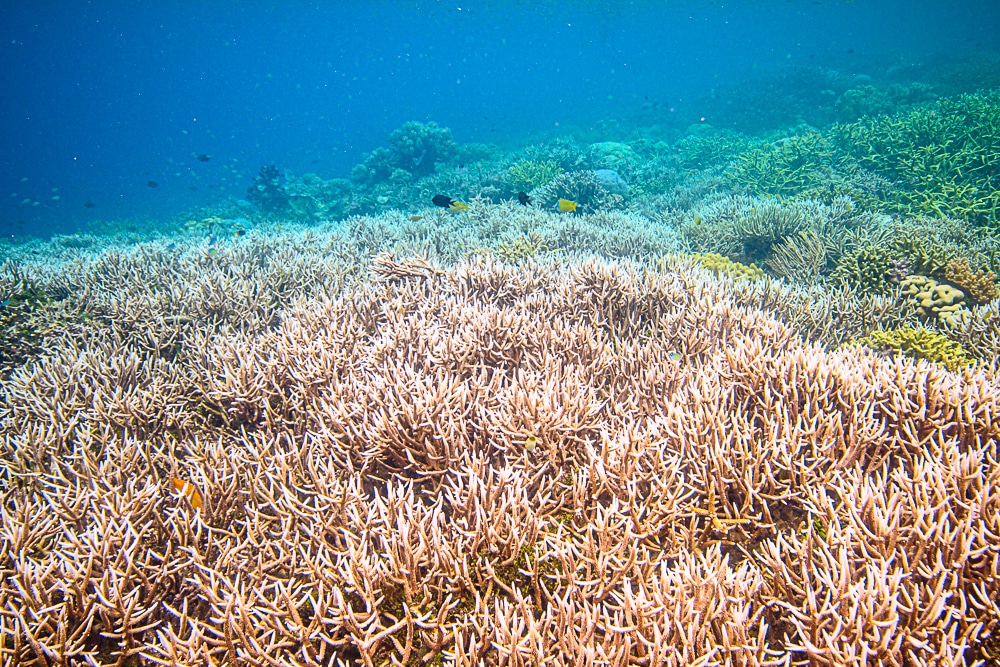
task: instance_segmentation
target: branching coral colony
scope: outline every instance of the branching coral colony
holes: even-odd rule
[[[851,328],[880,312],[888,329],[893,301],[715,275],[687,256],[638,263],[543,253],[509,265],[482,254],[450,266],[402,253],[376,255],[369,267],[339,239],[284,232],[247,239],[210,257],[196,243],[169,251],[159,243],[33,269],[53,291],[68,283],[93,286],[66,303],[92,315],[5,379],[0,489],[0,652],[3,664],[317,665],[382,664],[835,665],[996,664],[1000,619],[1000,388],[994,367],[981,363],[955,371],[854,345],[833,352],[806,339],[843,341],[868,333]]]

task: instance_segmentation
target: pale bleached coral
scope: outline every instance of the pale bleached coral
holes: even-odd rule
[[[191,313],[168,360],[126,329],[65,343],[4,382],[0,501],[7,573],[0,583],[2,661],[26,664],[142,660],[159,664],[407,664],[416,660],[566,664],[590,660],[647,664],[823,662],[893,664],[903,649],[911,662],[962,661],[998,631],[1000,501],[998,377],[989,366],[957,375],[927,364],[811,345],[762,307],[785,294],[769,282],[715,279],[682,258],[642,263],[554,256],[512,267],[483,256],[451,267],[402,255],[378,257],[368,281],[363,262],[336,255],[345,272],[321,289],[288,299],[269,327]],[[136,274],[140,257],[164,290],[198,285],[198,275],[143,250],[60,270],[106,272],[96,304],[134,303],[144,287],[115,279]],[[264,295],[270,269],[250,247],[233,257],[218,287],[225,293],[244,281]],[[175,488],[175,479],[197,486],[201,507]],[[196,251],[185,249],[183,263],[205,267]],[[170,317],[160,301],[143,317]],[[192,290],[194,300],[212,304],[211,292]],[[327,254],[350,243],[330,238]]]

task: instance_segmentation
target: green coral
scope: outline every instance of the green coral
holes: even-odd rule
[[[853,344],[864,345],[878,351],[891,351],[915,359],[923,359],[943,366],[949,370],[955,371],[972,364],[975,360],[960,344],[939,333],[920,327],[908,326],[886,331],[875,331],[867,337],[853,340]]]
[[[726,162],[750,148],[750,140],[745,136],[739,133],[730,131],[703,131],[692,132],[689,128],[689,135],[677,141],[675,147],[680,158],[682,166],[687,169],[701,169]]]
[[[771,142],[766,142],[746,152],[739,154],[723,175],[729,185],[759,195],[784,196],[806,196],[820,188],[828,188],[836,172],[850,173],[854,168],[853,164],[838,154],[834,145],[822,134],[816,131],[808,131]]]
[[[952,217],[995,226],[1000,223],[1000,181],[995,172],[995,156],[1000,153],[1000,90],[946,99],[899,114],[863,119],[855,123],[835,126],[831,131],[831,141],[863,167],[904,185],[898,192],[900,210],[912,214],[930,214],[940,217]]]
[[[910,238],[896,239],[893,244],[896,256],[902,258],[907,261],[910,274],[929,276],[939,274],[951,259],[953,255],[947,249],[933,245],[921,238]]]
[[[876,245],[855,248],[842,255],[830,277],[836,283],[863,293],[884,295],[892,292],[896,286],[896,276],[893,271],[893,262],[896,256],[891,248]]]
[[[840,258],[831,276],[834,282],[865,293],[885,295],[894,291],[900,279],[907,275],[926,276],[937,275],[953,256],[949,251],[920,238],[896,238],[878,244],[861,246],[847,250]]]
[[[717,275],[724,275],[735,280],[756,280],[764,277],[764,271],[754,264],[748,266],[716,253],[708,253],[704,254],[696,254],[692,256],[704,267],[712,271]]]
[[[545,161],[523,160],[509,167],[508,172],[515,189],[527,192],[537,187],[547,184],[563,173],[563,169],[555,161]]]

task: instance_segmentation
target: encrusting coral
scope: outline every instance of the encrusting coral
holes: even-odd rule
[[[955,371],[974,362],[973,357],[966,352],[959,343],[951,340],[945,335],[920,327],[902,327],[887,331],[876,331],[864,338],[858,339],[853,343],[865,345],[877,351],[893,351],[917,359],[924,359],[941,365],[950,370]]]
[[[4,554],[0,596],[0,655],[4,664],[421,664],[821,664],[955,663],[984,654],[1000,629],[1000,450],[1000,387],[992,365],[955,372],[857,348],[827,351],[747,300],[778,301],[772,282],[718,280],[681,257],[642,263],[550,255],[511,267],[481,256],[449,266],[403,254],[358,257],[344,237],[310,235],[255,236],[214,256],[153,245],[44,268],[49,283],[92,284],[87,303],[107,314],[51,345],[48,354],[15,370],[4,383],[0,446],[0,553]],[[278,276],[275,255],[289,260]]]

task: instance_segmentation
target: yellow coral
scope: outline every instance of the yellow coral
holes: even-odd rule
[[[907,303],[915,306],[920,314],[926,317],[936,317],[947,326],[955,327],[964,325],[972,315],[963,304],[965,295],[961,290],[946,284],[940,284],[935,280],[926,276],[917,275],[908,277],[900,283],[902,296]]]
[[[764,277],[764,271],[754,264],[747,266],[716,253],[694,254],[693,256],[701,265],[719,275],[723,274],[735,280],[756,280]]]
[[[536,233],[533,232],[527,235],[519,237],[511,243],[501,242],[494,252],[498,258],[508,261],[518,261],[535,255],[539,253],[546,252],[548,248],[544,240]]]
[[[907,327],[886,331],[875,331],[867,337],[851,341],[852,344],[859,344],[881,351],[891,350],[914,359],[924,359],[943,366],[954,372],[975,362],[974,358],[958,343],[939,333],[920,327]]]

